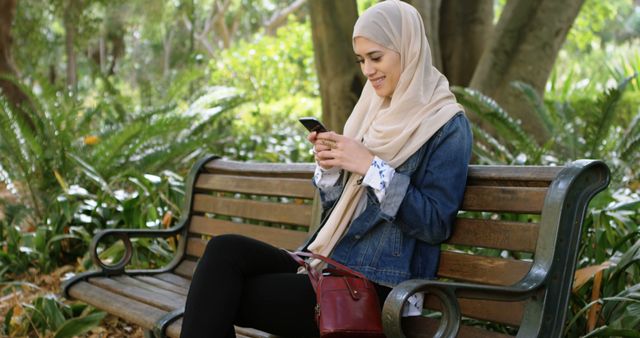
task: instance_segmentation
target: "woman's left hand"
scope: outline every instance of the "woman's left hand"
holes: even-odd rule
[[[316,158],[321,166],[326,167],[338,167],[347,171],[365,176],[374,158],[370,151],[360,142],[348,137],[332,132],[324,132],[317,135],[317,142],[329,147],[331,149],[320,151],[316,154]]]

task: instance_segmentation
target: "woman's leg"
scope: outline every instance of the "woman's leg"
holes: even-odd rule
[[[189,338],[206,337],[234,337],[233,328],[246,289],[245,284],[257,276],[268,274],[284,274],[295,275],[298,265],[286,252],[263,242],[237,235],[221,235],[211,239],[195,271],[187,299],[183,321],[181,337]],[[291,298],[298,297],[292,293]],[[260,288],[258,280],[256,286]],[[315,300],[312,295],[311,301]]]
[[[315,293],[306,274],[284,273],[272,273],[253,277],[246,281],[241,304],[235,323],[240,326],[254,328],[280,336],[295,338],[318,337],[319,333],[314,317],[316,301]]]

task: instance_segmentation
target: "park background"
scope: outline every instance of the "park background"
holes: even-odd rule
[[[59,281],[91,267],[87,248],[95,231],[107,228],[167,228],[179,218],[186,173],[195,160],[211,152],[238,160],[277,162],[311,162],[310,147],[297,117],[316,116],[339,131],[365,83],[351,49],[351,30],[359,12],[377,1],[369,0],[135,0],[0,0],[0,245],[0,337],[142,336],[140,329],[79,303],[59,297]],[[449,78],[455,93],[474,123],[474,164],[561,165],[578,158],[604,159],[613,172],[612,185],[593,200],[587,214],[565,335],[569,337],[620,336],[640,338],[640,83],[636,74],[640,68],[640,2],[636,0],[476,0],[412,0],[424,18],[436,66]],[[134,264],[143,268],[161,265],[170,259],[174,242],[138,240]],[[106,259],[118,260],[123,248],[115,245],[101,255]],[[506,257],[515,253],[495,252]]]

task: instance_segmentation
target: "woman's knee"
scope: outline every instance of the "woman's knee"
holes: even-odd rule
[[[233,255],[238,251],[236,250],[242,251],[242,249],[246,244],[248,238],[240,235],[234,234],[226,234],[222,235],[215,236],[208,241],[205,251],[204,256],[216,255]]]

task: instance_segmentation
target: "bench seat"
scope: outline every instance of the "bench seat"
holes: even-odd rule
[[[388,337],[433,337],[437,330],[456,330],[458,337],[512,337],[506,333],[488,331],[473,324],[477,322],[504,324],[521,337],[559,337],[564,321],[577,254],[582,222],[589,200],[609,183],[609,170],[601,161],[580,160],[565,167],[535,166],[470,166],[464,200],[451,238],[443,244],[437,283],[411,281],[393,289],[382,315]],[[304,242],[319,218],[319,204],[315,190],[310,182],[314,168],[313,164],[274,164],[237,162],[208,157],[195,164],[187,180],[185,206],[181,219],[175,227],[165,230],[105,230],[95,236],[91,249],[98,270],[78,275],[64,284],[64,291],[67,297],[81,300],[142,327],[155,336],[179,337],[182,312],[192,274],[208,240],[213,236],[228,233],[240,233],[293,251]],[[173,238],[178,243],[175,258],[168,266],[155,270],[126,269],[131,254],[126,254],[122,261],[108,265],[98,259],[100,243],[111,236],[121,240],[129,252],[133,237],[156,237]],[[425,310],[443,313],[440,320],[427,317],[400,318],[401,305],[408,294],[422,289],[430,291],[425,299]],[[237,337],[276,337],[253,329],[237,328]],[[457,318],[447,317],[449,312],[464,317],[470,325],[456,326]],[[454,302],[438,297],[438,291],[454,294]],[[521,289],[522,284],[530,286],[530,290]]]

